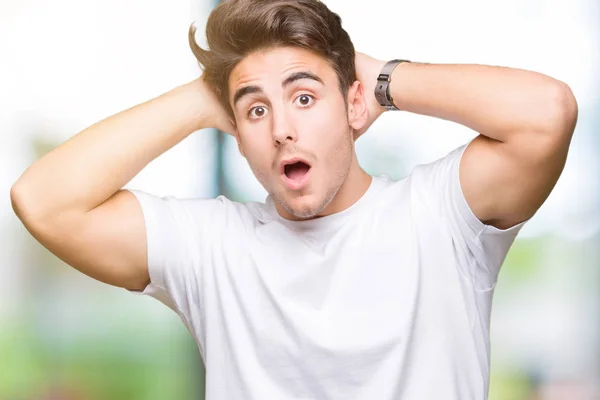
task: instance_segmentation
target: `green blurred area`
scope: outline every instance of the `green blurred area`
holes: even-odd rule
[[[89,339],[82,336],[57,349],[50,343],[46,343],[43,332],[35,333],[26,321],[10,323],[0,332],[0,352],[2,359],[0,366],[0,399],[54,399],[133,400],[196,399],[201,398],[204,385],[204,374],[197,349],[188,332],[182,329],[176,329],[174,334],[160,334],[147,330],[126,333],[120,330],[115,330],[105,335],[99,340],[93,336]]]
[[[0,400],[26,399],[79,400],[137,400],[204,399],[204,368],[196,345],[189,333],[173,312],[168,329],[163,329],[160,321],[136,316],[136,306],[114,309],[117,295],[104,285],[92,284],[83,304],[85,321],[78,320],[78,315],[67,316],[77,308],[72,299],[78,292],[66,293],[59,287],[58,282],[76,287],[81,276],[33,239],[28,237],[28,257],[35,272],[28,287],[31,296],[23,306],[18,320],[3,320],[0,332]],[[32,140],[32,147],[37,159],[57,146],[57,142],[37,136]],[[65,295],[60,315],[47,315],[46,305]],[[156,300],[148,298],[152,305],[167,313]],[[51,326],[43,324],[51,318]],[[50,312],[57,312],[56,308],[50,307]],[[46,287],[52,287],[51,292],[47,292]],[[129,295],[123,301],[132,300]]]
[[[505,371],[506,372],[491,373],[489,400],[520,400],[533,399],[533,395],[535,388],[531,381],[525,376]]]

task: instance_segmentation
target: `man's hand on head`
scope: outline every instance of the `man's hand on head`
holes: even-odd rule
[[[236,128],[233,120],[229,114],[220,103],[217,96],[210,86],[204,80],[202,76],[192,82],[200,94],[203,106],[203,117],[205,121],[205,125],[214,128],[231,135],[236,136]]]
[[[364,127],[360,130],[355,132],[354,140],[359,138],[385,110],[378,102],[375,97],[374,92],[378,76],[386,61],[379,60],[362,53],[356,51],[355,64],[357,78],[361,83],[363,87],[363,91],[368,111],[368,120]]]

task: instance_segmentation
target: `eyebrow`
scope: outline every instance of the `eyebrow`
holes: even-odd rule
[[[255,93],[262,93],[264,92],[262,88],[263,87],[255,86],[248,86],[240,88],[235,92],[234,99],[234,107],[244,96]]]
[[[282,81],[282,87],[284,88],[294,82],[300,80],[305,79],[309,79],[324,84],[323,80],[315,74],[311,72],[305,71],[299,71],[292,74]],[[265,93],[261,86],[251,85],[240,88],[235,92],[234,99],[234,107],[244,96],[256,93]]]
[[[284,88],[290,84],[298,80],[304,79],[308,79],[316,81],[322,84],[324,84],[324,82],[315,74],[311,72],[305,71],[301,71],[293,73],[285,79],[282,83],[282,87]]]

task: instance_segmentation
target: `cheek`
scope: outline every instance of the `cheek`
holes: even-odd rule
[[[307,114],[298,119],[302,127],[302,131],[308,134],[311,141],[317,150],[321,149],[325,150],[330,149],[338,144],[348,132],[348,121],[345,114],[339,110],[339,107],[321,107],[315,108],[313,112]]]
[[[267,155],[265,150],[261,149],[253,148],[246,154],[246,158],[250,166],[254,171],[264,173],[270,173],[272,169],[272,159],[271,155]]]
[[[246,160],[251,169],[259,181],[264,184],[267,178],[271,173],[273,169],[273,162],[274,156],[272,153],[272,146],[271,141],[259,138],[261,137],[257,135],[250,141],[246,138],[240,141],[241,149],[243,152]]]
[[[268,151],[271,145],[271,141],[264,124],[254,126],[239,126],[239,145],[241,150],[249,162],[256,163],[257,160],[261,161],[261,155]]]
[[[317,146],[322,148],[327,147],[329,151],[339,150],[341,148],[345,148],[344,144],[347,142],[347,137],[351,136],[351,132],[349,128],[348,121],[345,114],[338,109],[332,110],[325,110],[312,118],[309,119],[313,125],[312,132],[318,132],[318,138]]]

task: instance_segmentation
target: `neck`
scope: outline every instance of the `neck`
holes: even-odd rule
[[[316,216],[320,217],[337,213],[342,211],[348,208],[358,201],[367,191],[373,178],[365,172],[359,165],[355,154],[349,172],[341,187],[333,199],[327,207]]]

